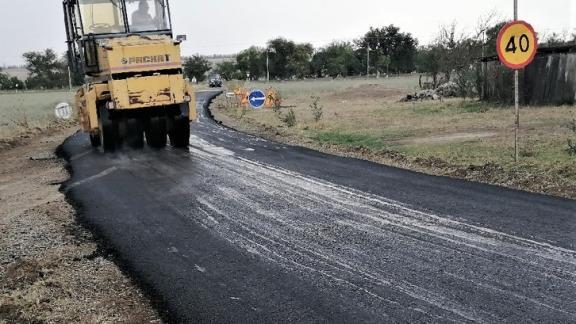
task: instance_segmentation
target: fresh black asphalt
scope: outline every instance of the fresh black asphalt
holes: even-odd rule
[[[217,92],[201,92],[197,95],[201,121],[192,125],[192,144],[189,151],[172,150],[129,152],[105,154],[91,150],[87,135],[75,134],[62,145],[73,175],[62,188],[79,208],[81,221],[94,230],[121,261],[122,265],[158,300],[166,319],[176,322],[247,323],[289,322],[293,323],[474,322],[540,322],[559,323],[576,322],[576,202],[492,186],[426,175],[359,160],[337,157],[302,148],[288,146],[244,134],[219,125],[206,116],[206,108]]]

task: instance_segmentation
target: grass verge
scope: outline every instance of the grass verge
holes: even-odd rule
[[[0,93],[0,149],[16,146],[22,139],[26,139],[50,129],[60,129],[69,126],[76,121],[65,122],[56,119],[54,111],[55,107],[58,103],[64,102],[73,103],[73,93],[66,91],[39,91],[35,92],[6,92]]]
[[[449,176],[525,190],[576,199],[576,157],[567,153],[569,139],[574,137],[568,125],[576,117],[576,108],[571,106],[549,107],[523,107],[521,112],[520,163],[515,163],[513,159],[513,111],[511,107],[483,103],[475,100],[451,99],[441,101],[399,102],[403,95],[414,91],[418,78],[410,77],[374,80],[298,81],[270,84],[282,94],[284,101],[280,113],[293,108],[299,123],[293,127],[286,127],[272,110],[240,110],[223,97],[216,100],[213,106],[214,116],[226,125],[254,134],[282,142],[311,148],[334,154],[359,158],[436,175]],[[318,96],[323,109],[323,118],[317,123],[309,107]],[[267,84],[252,84],[250,88],[265,88]]]

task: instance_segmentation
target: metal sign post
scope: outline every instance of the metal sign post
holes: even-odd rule
[[[518,144],[519,136],[520,121],[519,104],[519,70],[516,69],[514,73],[515,93],[515,162],[517,163],[519,160],[519,142]],[[518,21],[518,0],[514,0],[514,21]]]
[[[515,120],[514,161],[519,162],[519,144],[520,114],[519,107],[520,103],[519,84],[519,70],[523,69],[534,61],[538,48],[538,39],[533,27],[528,23],[524,21],[518,20],[518,0],[514,0],[514,20],[504,26],[498,34],[497,43],[497,50],[500,61],[506,67],[514,70],[514,90]]]

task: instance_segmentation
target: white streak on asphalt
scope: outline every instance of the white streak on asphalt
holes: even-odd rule
[[[415,210],[404,204],[398,202],[362,192],[303,175],[295,172],[239,157],[238,159],[247,163],[255,165],[263,169],[268,169],[274,172],[280,173],[292,178],[296,178],[309,183],[338,191],[350,196],[385,206],[391,208],[396,209],[400,212],[431,224],[441,224],[447,227],[457,228],[459,231],[445,231],[445,234],[456,236],[462,239],[470,239],[470,232],[479,234],[485,237],[493,238],[498,240],[483,240],[483,243],[498,245],[502,244],[501,240],[508,240],[522,246],[530,246],[536,248],[537,251],[546,250],[546,254],[542,257],[549,257],[551,254],[560,258],[552,258],[557,261],[568,261],[563,257],[567,254],[573,255],[573,259],[567,260],[576,266],[576,251],[554,246],[548,243],[544,243],[512,235],[482,227],[472,225],[431,214]],[[419,222],[410,221],[405,223],[411,227],[418,226],[416,227],[428,228],[425,226],[421,226]],[[443,231],[443,228],[434,226],[433,231]]]
[[[70,161],[74,161],[83,157],[87,155],[92,153],[94,151],[91,149],[89,150],[88,150],[82,153],[77,154],[70,158]]]
[[[219,156],[232,156],[236,153],[222,147],[216,146],[212,144],[201,138],[191,134],[190,138],[191,148],[195,149],[199,149],[206,152]]]
[[[542,275],[568,290],[576,288],[576,251],[536,241],[420,211],[402,203],[303,175],[299,173],[234,156],[227,150],[197,139],[198,144],[190,149],[191,153],[222,178],[231,180],[217,187],[219,194],[211,193],[196,198],[206,219],[198,219],[202,224],[228,241],[266,260],[313,276],[318,274],[330,282],[349,287],[391,305],[396,303],[380,294],[380,287],[386,287],[457,315],[461,319],[479,322],[491,322],[503,319],[481,308],[476,308],[444,295],[441,289],[416,285],[406,280],[395,279],[392,274],[374,265],[385,267],[386,263],[373,257],[362,245],[347,244],[343,250],[333,250],[327,242],[337,246],[340,233],[352,232],[364,235],[381,245],[390,245],[398,249],[407,246],[414,250],[404,256],[410,263],[431,271],[440,271],[433,262],[436,255],[456,255],[468,256],[480,266],[484,263],[518,268],[536,280],[542,280]],[[569,303],[545,292],[525,292],[514,286],[514,278],[507,274],[474,272],[461,273],[459,267],[442,270],[443,275],[472,285],[478,289],[493,292],[514,300],[576,317],[576,308]],[[271,206],[281,200],[287,206],[284,210]],[[458,317],[442,318],[441,320],[458,321]],[[238,205],[243,206],[242,210],[233,209]],[[299,216],[306,212],[306,219]],[[393,252],[390,257],[398,257]]]
[[[118,168],[114,166],[107,169],[95,175],[76,182],[66,186],[65,191],[66,192],[74,188],[84,184],[98,179],[109,175],[113,173],[118,170]]]

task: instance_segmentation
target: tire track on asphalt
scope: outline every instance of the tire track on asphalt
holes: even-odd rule
[[[205,143],[197,148],[192,148],[190,153],[221,174],[221,178],[236,179],[236,183],[229,183],[219,186],[219,192],[211,192],[204,197],[196,200],[210,218],[217,221],[207,228],[221,227],[218,234],[271,262],[279,263],[284,266],[293,263],[310,271],[327,268],[346,275],[330,274],[330,278],[352,283],[342,278],[348,276],[359,276],[361,281],[375,282],[458,315],[462,318],[473,321],[483,320],[496,321],[495,315],[487,312],[479,314],[478,310],[444,300],[442,295],[407,282],[393,283],[393,279],[384,277],[382,273],[366,271],[375,264],[364,265],[361,270],[355,269],[351,260],[322,250],[322,246],[312,240],[299,242],[293,237],[303,223],[291,224],[269,210],[255,205],[254,196],[247,196],[232,187],[256,189],[275,197],[291,197],[290,204],[301,203],[308,198],[308,204],[319,206],[330,205],[332,210],[339,210],[365,221],[338,220],[339,223],[358,230],[366,230],[366,226],[372,226],[371,235],[376,236],[384,232],[413,232],[428,244],[434,240],[421,238],[422,236],[444,241],[444,248],[459,252],[463,247],[474,250],[471,255],[492,254],[508,259],[507,263],[522,263],[533,276],[541,276],[543,272],[551,277],[575,288],[576,252],[480,227],[466,224],[415,210],[402,204],[311,178],[289,171],[236,157],[228,152],[222,153]],[[519,300],[523,299],[535,305],[574,316],[574,309],[566,310],[553,306],[562,299],[544,295],[533,298],[513,291],[503,283],[497,286],[448,272],[446,275],[483,289],[495,291]],[[246,214],[237,210],[220,210],[206,198],[211,197],[233,197],[234,202],[230,202],[231,207],[250,206]],[[223,223],[237,224],[246,234],[236,231],[232,226],[222,231]],[[277,250],[294,255],[292,259],[277,255]],[[286,234],[279,231],[279,224],[292,230]],[[318,216],[323,213],[308,209],[308,216]],[[312,246],[323,253],[316,252],[305,246]],[[307,259],[309,265],[294,260]],[[367,294],[376,298],[377,294],[368,290]],[[488,256],[484,260],[490,260],[495,258]],[[371,222],[379,225],[365,225]]]

